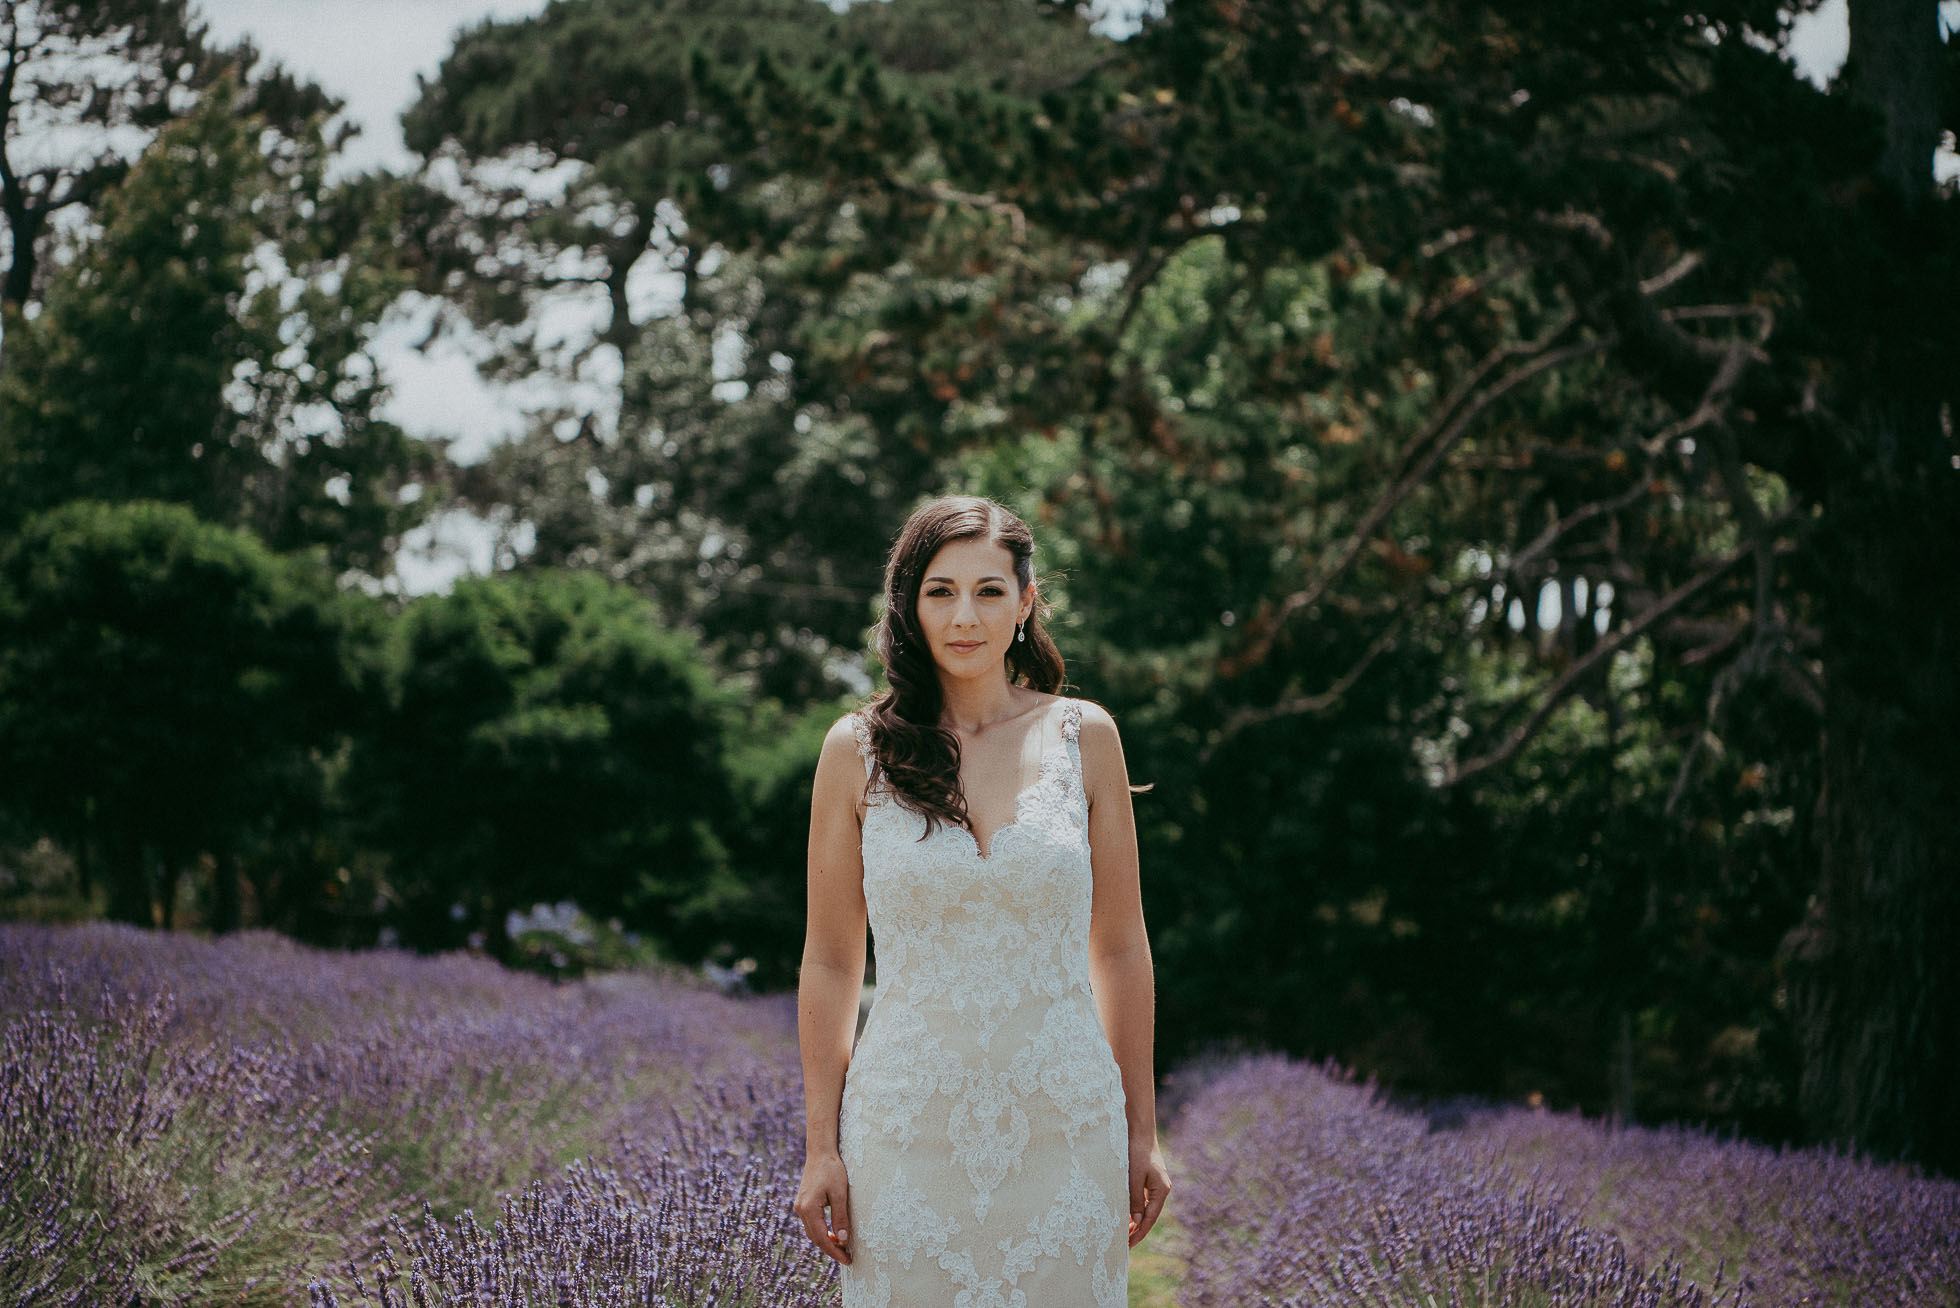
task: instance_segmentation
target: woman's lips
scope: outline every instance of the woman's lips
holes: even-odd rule
[[[952,641],[948,643],[951,648],[962,650],[971,650],[979,647],[985,642],[977,641]]]

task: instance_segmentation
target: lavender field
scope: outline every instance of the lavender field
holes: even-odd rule
[[[1960,1186],[1819,1151],[1782,1152],[1684,1130],[1612,1129],[1575,1117],[1513,1109],[1454,1109],[1428,1116],[1386,1107],[1372,1089],[1318,1068],[1277,1058],[1251,1058],[1197,1076],[1176,1126],[1183,1222],[1195,1235],[1179,1303],[1195,1308],[1241,1305],[1528,1305],[1552,1308],[1701,1308],[1813,1304],[1925,1306],[1960,1304]]]
[[[681,978],[623,974],[556,984],[470,957],[314,951],[262,932],[209,940],[98,925],[63,928],[0,926],[0,1301],[11,1305],[210,1304],[378,1305],[834,1305],[835,1277],[792,1228],[787,1212],[802,1154],[792,1004],[787,998],[729,999]],[[1225,1305],[1960,1305],[1960,1186],[1818,1152],[1779,1152],[1679,1131],[1623,1130],[1527,1110],[1464,1110],[1436,1120],[1386,1106],[1367,1088],[1298,1062],[1254,1057],[1188,1068],[1171,1079],[1175,1230],[1156,1240],[1178,1252],[1133,1282],[1133,1302]]]
[[[622,974],[559,985],[472,957],[320,952],[256,931],[213,941],[94,924],[63,929],[0,925],[0,1012],[6,1060],[0,1078],[0,1304],[87,1307],[116,1304],[647,1304],[811,1305],[834,1301],[833,1277],[787,1226],[802,1145],[790,999],[736,1001],[677,981]]]

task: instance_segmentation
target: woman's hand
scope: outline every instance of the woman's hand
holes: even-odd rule
[[[847,1175],[839,1155],[832,1153],[807,1155],[800,1185],[791,1209],[803,1223],[810,1238],[827,1255],[843,1265],[851,1262],[848,1250],[850,1218]]]
[[[1171,1185],[1165,1161],[1156,1139],[1134,1140],[1130,1148],[1129,1171],[1130,1207],[1129,1244],[1132,1248],[1141,1241],[1155,1224],[1165,1205]]]

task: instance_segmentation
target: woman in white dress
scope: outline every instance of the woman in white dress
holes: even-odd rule
[[[956,496],[931,502],[911,515],[890,553],[878,645],[892,689],[834,725],[821,751],[813,792],[799,1020],[806,1102],[807,1159],[794,1209],[815,1245],[841,1264],[845,1308],[1119,1308],[1127,1302],[1127,1252],[1155,1224],[1171,1187],[1155,1133],[1152,966],[1142,913],[1131,793],[1116,725],[1099,705],[1060,696],[1063,660],[1042,628],[1027,524],[994,501]],[[868,922],[876,948],[877,998],[853,1049]]]

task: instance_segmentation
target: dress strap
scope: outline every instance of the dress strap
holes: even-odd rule
[[[1071,764],[1072,788],[1081,798],[1086,810],[1086,784],[1083,777],[1083,767],[1079,743],[1082,709],[1081,700],[1065,699],[1061,707],[1061,725],[1066,754]]]
[[[860,758],[864,765],[867,781],[871,778],[874,769],[875,757],[871,742],[869,724],[861,712],[853,711],[849,715]]]

